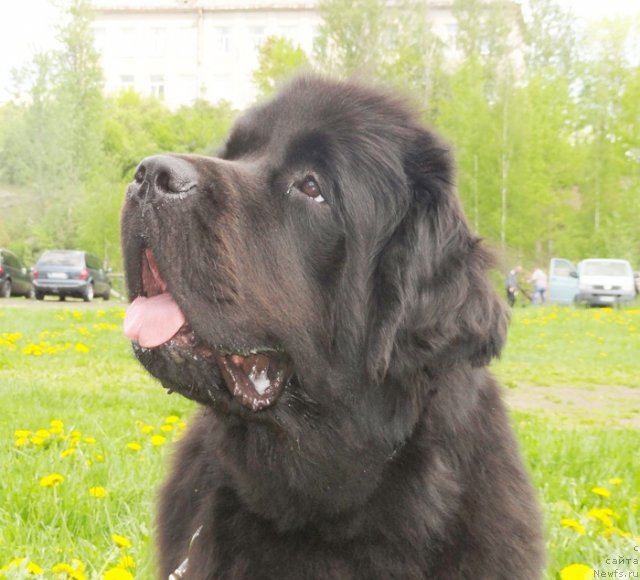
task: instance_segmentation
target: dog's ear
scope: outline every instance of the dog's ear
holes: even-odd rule
[[[416,128],[415,138],[406,154],[405,169],[411,188],[409,205],[404,217],[378,255],[373,276],[367,346],[367,369],[372,379],[381,381],[389,370],[402,374],[420,368],[427,368],[436,373],[445,366],[464,364],[483,366],[500,353],[505,339],[508,318],[503,302],[499,299],[488,278],[487,271],[493,265],[491,255],[469,229],[455,192],[452,160],[447,146],[426,129]]]

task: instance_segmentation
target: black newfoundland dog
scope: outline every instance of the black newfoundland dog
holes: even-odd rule
[[[127,191],[122,230],[130,304],[124,326],[140,362],[166,387],[200,403],[203,408],[178,446],[172,472],[163,490],[158,519],[160,574],[161,579],[220,580],[418,580],[537,580],[541,575],[543,548],[536,502],[495,383],[484,366],[501,351],[507,326],[505,310],[486,277],[491,258],[468,227],[456,197],[450,148],[423,126],[398,98],[359,85],[306,77],[295,80],[270,102],[251,109],[238,120],[218,158],[164,154],[142,160]]]

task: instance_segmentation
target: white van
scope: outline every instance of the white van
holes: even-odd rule
[[[629,262],[625,260],[613,259],[587,259],[579,262],[577,266],[571,261],[560,258],[552,258],[549,267],[549,301],[562,304],[581,303],[592,305],[612,305],[632,301],[636,295],[633,271]]]

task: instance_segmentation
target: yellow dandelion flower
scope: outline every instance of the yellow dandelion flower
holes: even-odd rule
[[[626,532],[617,527],[613,526],[612,527],[606,528],[603,533],[604,537],[610,537],[616,535],[625,538],[631,538],[631,532]]]
[[[590,490],[595,494],[604,497],[610,497],[611,493],[608,489],[601,487],[594,487]]]
[[[29,439],[25,437],[20,438],[16,439],[15,444],[18,447],[24,446],[28,444],[29,443]]]
[[[82,313],[79,311],[76,310],[71,312],[72,316],[76,319],[81,319],[82,317]]]
[[[146,434],[151,433],[153,430],[154,432],[154,427],[150,425],[145,425],[141,427],[141,431]]]
[[[94,459],[95,459],[95,461],[99,463],[103,463],[105,461],[105,457],[101,454],[97,454]]]
[[[100,323],[93,324],[93,328],[96,330],[118,330],[119,326],[118,325],[109,323],[102,322]]]
[[[40,347],[36,344],[30,344],[27,346],[23,347],[23,353],[27,355],[38,356],[42,356],[42,351]]]
[[[83,436],[82,435],[81,431],[77,430],[72,430],[69,435],[71,439],[79,439]]]
[[[118,565],[118,567],[122,568],[127,569],[135,568],[136,566],[135,560],[131,556],[127,555],[123,555],[119,560]]]
[[[63,421],[59,420],[52,420],[50,423],[50,431],[57,434],[62,433],[64,429],[64,425]]]
[[[609,484],[614,485],[619,485],[623,482],[622,478],[610,478],[608,481]]]
[[[161,430],[164,432],[169,432],[173,430],[173,426],[169,424],[164,424],[163,426],[162,424]]]
[[[131,544],[130,540],[123,536],[114,533],[113,535],[112,533],[112,538],[114,542],[118,547],[126,549],[131,548]]]
[[[18,439],[19,438],[25,438],[29,437],[32,433],[32,431],[28,430],[17,430],[14,432],[14,436]]]
[[[26,558],[16,558],[12,560],[7,564],[1,568],[0,569],[0,574],[3,574],[14,568],[18,568],[25,559]]]
[[[560,576],[561,580],[591,580],[593,577],[593,569],[587,565],[583,564],[574,563],[564,568],[560,572]]]
[[[71,578],[73,580],[86,580],[86,577],[84,573],[85,566],[80,560],[72,559],[72,565],[64,563],[60,563],[53,566],[52,571],[55,574],[61,575],[64,574],[67,578]]]
[[[156,446],[160,446],[164,444],[166,442],[166,438],[163,436],[159,435],[155,435],[151,437],[151,441],[152,445]]]
[[[81,353],[86,353],[90,352],[90,350],[88,346],[82,343],[76,343],[76,344],[74,348],[75,351]]]
[[[39,482],[40,486],[45,487],[54,487],[60,484],[64,481],[64,476],[55,473],[44,477]]]
[[[580,534],[584,534],[585,530],[583,526],[578,522],[574,520],[568,518],[564,518],[559,522],[562,526],[573,530]]]
[[[101,317],[105,316],[106,312],[104,310],[100,309],[99,308],[96,312],[96,317]]]
[[[30,439],[33,444],[38,446],[43,444],[45,440],[45,439],[42,438],[38,436],[34,436]]]
[[[74,454],[76,450],[75,448],[68,448],[61,453],[61,458],[65,458],[70,456]]]
[[[134,580],[133,576],[128,570],[121,568],[117,567],[106,571],[103,577],[103,580]]]
[[[77,559],[72,559],[72,564],[74,568],[82,572],[84,572],[85,568],[85,566],[83,562]]]
[[[108,492],[104,487],[100,486],[96,486],[89,489],[89,495],[96,498],[103,498],[107,496]]]
[[[182,421],[177,425],[182,429],[186,428],[186,423],[183,421]]]
[[[169,424],[173,424],[177,423],[180,419],[181,418],[175,415],[170,415],[172,416],[168,416],[165,420],[165,423]]]
[[[90,444],[94,444],[96,443],[96,439],[93,437],[86,437],[84,440],[85,443]]]
[[[613,517],[617,515],[611,509],[605,508],[592,508],[586,513],[587,517],[601,521],[606,527],[613,527]]]
[[[45,439],[49,438],[51,434],[49,430],[44,429],[40,429],[36,431],[35,436]]]
[[[131,442],[127,444],[127,447],[131,450],[136,452],[141,450],[141,445],[137,442]]]
[[[30,561],[29,561],[27,565],[27,571],[31,574],[38,575],[42,575],[44,571],[43,568],[36,564]]]

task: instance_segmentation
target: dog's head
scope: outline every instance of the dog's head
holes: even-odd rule
[[[321,425],[337,447],[348,442],[349,453],[343,461],[377,462],[410,434],[420,413],[425,382],[455,366],[468,368],[486,364],[502,347],[506,324],[505,312],[486,279],[489,257],[469,230],[454,192],[451,157],[447,147],[415,118],[399,99],[361,86],[305,77],[290,84],[274,100],[250,110],[238,120],[218,158],[161,154],[142,161],[128,190],[121,224],[126,276],[132,303],[124,325],[140,361],[167,387],[213,408],[218,414],[279,427],[293,440]]]

